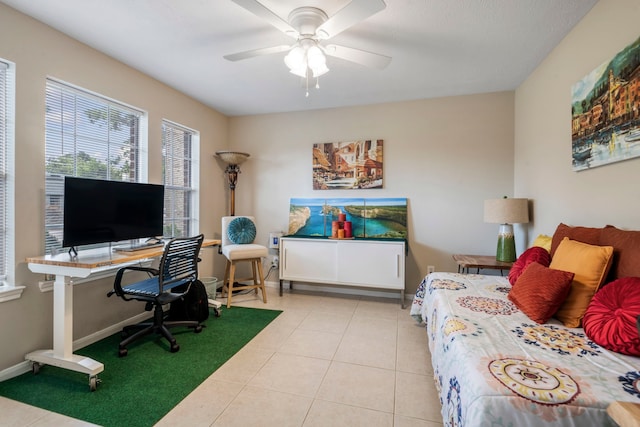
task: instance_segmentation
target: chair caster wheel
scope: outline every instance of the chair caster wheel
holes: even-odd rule
[[[203,326],[201,325],[199,325],[194,328],[194,333],[199,333],[203,330]]]
[[[170,351],[173,353],[175,353],[179,351],[180,347],[178,344],[173,344],[172,346],[171,344]]]
[[[32,365],[32,371],[34,375],[37,375],[39,373],[41,366],[41,364],[37,362],[33,362]]]
[[[98,383],[98,381],[97,377],[94,376],[89,378],[89,383],[90,391],[92,392],[96,391]]]
[[[118,354],[119,357],[123,357],[127,356],[128,352],[129,351],[125,348],[120,348]]]
[[[221,316],[221,312],[220,310],[216,308],[215,310],[214,308],[214,313],[215,317],[219,317]]]

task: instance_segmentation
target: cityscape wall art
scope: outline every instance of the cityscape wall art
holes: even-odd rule
[[[640,156],[640,37],[631,44],[595,69],[572,87],[572,166],[574,171],[579,171]]]
[[[360,140],[358,141],[322,143],[313,145],[313,189],[319,190],[336,189],[362,189],[383,188],[383,140]]]

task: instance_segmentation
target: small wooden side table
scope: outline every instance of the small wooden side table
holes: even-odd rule
[[[607,414],[621,427],[640,427],[640,404],[632,402],[613,401],[607,408]]]
[[[495,256],[476,255],[454,254],[453,258],[456,262],[458,266],[458,273],[469,273],[469,268],[476,268],[476,273],[479,273],[481,269],[489,269],[500,270],[502,276],[504,270],[509,270],[513,264],[512,262],[504,262],[496,260]]]

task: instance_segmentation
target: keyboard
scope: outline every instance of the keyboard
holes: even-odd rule
[[[120,247],[117,247],[113,250],[120,252],[134,252],[153,248],[162,247],[164,246],[164,243],[160,242],[156,243],[144,243],[124,246]]]

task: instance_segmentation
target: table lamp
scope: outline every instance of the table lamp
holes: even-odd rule
[[[218,151],[214,154],[223,161],[227,165],[225,169],[227,176],[230,192],[230,216],[235,216],[235,189],[238,175],[241,171],[239,165],[245,161],[250,155],[246,153],[233,151]]]
[[[528,206],[528,199],[524,198],[509,198],[505,197],[501,199],[493,199],[485,200],[484,205],[484,222],[500,224],[498,235],[497,249],[496,254],[496,260],[504,262],[512,262],[516,260],[515,242],[512,223],[529,223]]]

